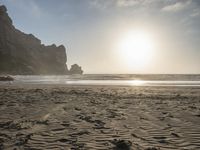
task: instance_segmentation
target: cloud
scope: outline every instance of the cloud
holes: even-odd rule
[[[200,16],[200,10],[198,9],[194,9],[191,15],[189,16],[193,17],[197,17]]]
[[[119,7],[128,7],[135,6],[144,2],[146,0],[117,0],[116,5]]]
[[[93,7],[95,7],[101,9],[105,9],[109,7],[110,6],[112,6],[115,0],[89,0],[89,4]]]
[[[162,0],[89,0],[89,1],[92,7],[93,6],[94,6],[98,8],[105,8],[103,9],[110,7],[124,8],[129,7],[144,7],[155,6],[159,6],[166,3],[177,1],[178,0],[164,0],[166,1]]]
[[[167,12],[177,12],[185,9],[190,5],[192,0],[189,0],[185,1],[179,1],[177,2],[163,7],[161,10]]]
[[[91,0],[89,1],[91,5],[96,7],[98,8],[102,8],[104,9],[110,7],[129,7],[145,4],[149,4],[149,2],[155,1],[157,0]]]

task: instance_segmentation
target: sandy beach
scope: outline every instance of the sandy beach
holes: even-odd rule
[[[182,149],[195,150],[200,149],[200,88],[196,87],[133,87],[99,86],[69,86],[33,85],[35,86],[23,85],[19,86],[15,85],[1,85],[0,90],[0,149],[13,149],[17,150],[26,149],[36,150],[43,149],[51,149],[66,150],[70,149],[79,150],[96,149],[101,150],[105,149],[126,150],[130,149],[135,150],[177,149]]]

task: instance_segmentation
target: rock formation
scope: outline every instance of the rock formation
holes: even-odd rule
[[[67,58],[65,48],[63,45],[57,47],[55,44],[48,46],[41,44],[41,41],[31,34],[26,34],[18,30],[13,26],[11,18],[8,16],[6,6],[0,6],[0,74],[4,74],[33,75],[40,75],[38,74],[46,75],[44,74],[53,75],[57,75],[70,74],[66,64]]]
[[[14,78],[10,76],[0,76],[0,81],[14,81]]]
[[[83,71],[81,67],[76,64],[72,65],[71,64],[70,73],[71,74],[83,74]]]

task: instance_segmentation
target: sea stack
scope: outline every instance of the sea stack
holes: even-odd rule
[[[70,73],[71,74],[83,74],[83,70],[82,69],[79,65],[75,64],[73,64],[72,66],[71,64]]]

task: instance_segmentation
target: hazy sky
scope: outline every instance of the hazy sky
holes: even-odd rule
[[[8,12],[12,19],[15,27],[27,33],[32,33],[41,40],[45,44],[64,44],[67,50],[68,65],[75,63],[80,64],[86,73],[200,73],[200,0],[0,0],[0,3],[6,5]],[[150,35],[154,45],[152,52],[154,54],[151,61],[140,69],[131,67],[122,60],[127,58],[122,53],[118,54],[117,45],[123,40],[125,35],[131,32],[132,30],[141,31]]]

